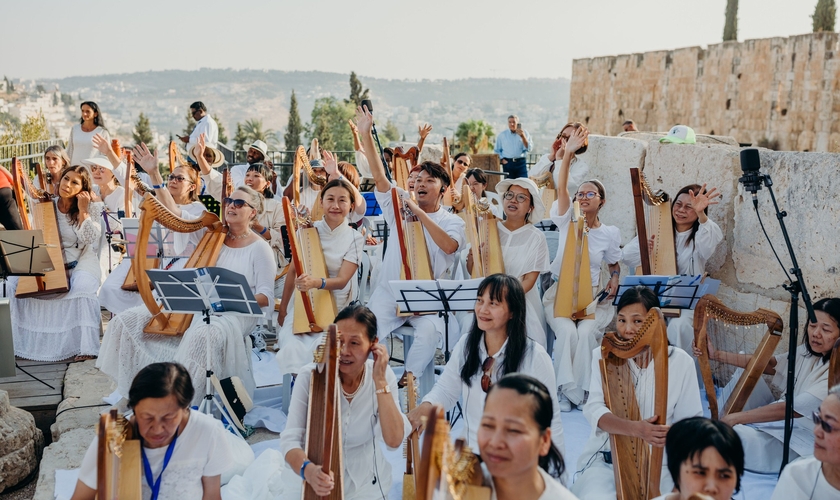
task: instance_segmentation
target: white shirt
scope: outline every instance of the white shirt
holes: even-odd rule
[[[704,273],[707,262],[723,239],[723,235],[719,226],[708,217],[706,222],[700,224],[697,232],[692,242],[687,242],[692,230],[674,233],[674,238],[677,257],[677,273],[685,275],[695,275]],[[622,250],[621,261],[631,268],[635,268],[641,265],[641,259],[637,235]]]
[[[471,450],[478,451],[477,433],[483,413],[486,396],[480,385],[483,372],[480,367],[470,380],[472,386],[468,386],[461,380],[461,370],[466,360],[466,344],[469,334],[461,337],[455,346],[443,372],[432,390],[423,398],[423,402],[442,405],[446,409],[454,407],[456,402],[462,401],[468,442]],[[555,376],[552,361],[545,349],[533,341],[528,339],[524,356],[519,366],[518,373],[529,375],[539,380],[549,388],[555,410],[552,422],[552,440],[562,454],[565,453],[562,421],[556,394]],[[491,375],[491,382],[495,382],[502,377],[507,342],[507,340],[496,355]],[[483,362],[488,356],[483,333],[479,346],[479,362]]]
[[[570,197],[574,195],[580,185],[587,180],[589,173],[589,167],[587,163],[578,157],[574,157],[571,162],[567,184],[567,188]],[[529,178],[534,179],[538,178],[543,175],[551,169],[554,164],[553,177],[554,184],[556,187],[559,183],[560,162],[563,160],[561,158],[552,163],[548,158],[548,154],[544,154],[539,160],[529,171]]]
[[[178,437],[169,463],[161,478],[159,500],[181,500],[202,498],[203,492],[202,477],[212,477],[220,475],[228,469],[231,450],[221,422],[211,417],[190,409],[190,416],[186,426]],[[98,437],[95,437],[84,457],[79,474],[79,480],[90,488],[97,489],[97,457]],[[153,449],[146,448],[145,452],[150,464],[153,477],[157,478],[160,474],[167,448],[167,446]],[[152,493],[144,476],[141,480],[143,499],[149,499]]]
[[[200,134],[204,134],[206,146],[217,148],[218,142],[218,126],[214,119],[207,113],[203,118],[198,121],[194,129],[190,135],[188,144],[187,145],[187,153],[191,152],[193,147],[197,144]]]
[[[829,484],[822,471],[822,462],[811,456],[794,461],[786,466],[780,477],[770,500],[827,500],[840,498],[840,491]]]
[[[576,496],[558,481],[541,468],[538,469],[544,481],[545,488],[538,500],[578,500],[578,497]],[[489,485],[491,489],[491,500],[497,500],[497,496],[492,478],[488,473],[489,481]]]
[[[323,219],[312,224],[318,232],[329,278],[334,278],[338,276],[341,267],[345,261],[361,266],[365,240],[360,232],[355,230],[346,224],[342,224],[331,230],[329,226]],[[357,280],[354,273],[343,289],[333,291],[337,309],[341,310],[351,301],[356,298],[357,290]]]
[[[102,127],[96,127],[92,132],[84,132],[81,127],[81,124],[76,123],[71,130],[70,137],[68,141],[66,150],[67,154],[70,159],[70,166],[80,165],[83,160],[93,157],[95,148],[92,141],[94,136],[98,134],[102,135],[109,144],[111,139],[108,131]]]
[[[541,273],[548,271],[550,266],[549,252],[545,236],[542,232],[531,224],[526,224],[522,227],[514,231],[509,231],[502,222],[498,221],[497,225],[506,274],[513,276],[521,280],[524,275],[535,271]],[[526,329],[529,337],[544,343],[546,336],[544,324],[545,320],[539,290],[539,278],[526,294]]]
[[[593,287],[598,287],[600,280],[601,263],[613,264],[618,263],[621,258],[621,250],[620,246],[621,240],[620,230],[615,226],[610,226],[603,223],[597,228],[590,228],[587,237],[589,253],[591,279]],[[571,204],[565,214],[558,214],[558,205],[556,201],[551,205],[550,218],[557,227],[559,234],[557,252],[555,258],[550,267],[551,273],[556,279],[559,275],[567,239],[573,205]]]
[[[342,394],[340,398],[342,449],[344,453],[344,466],[345,498],[353,498],[353,493],[363,485],[371,484],[376,474],[384,492],[389,491],[392,477],[390,464],[385,460],[382,449],[383,445],[392,451],[398,449],[385,446],[378,411],[378,403],[373,380],[373,360],[366,360],[365,371],[359,391],[350,403]],[[305,440],[309,399],[312,371],[316,365],[311,364],[303,367],[297,377],[293,390],[286,426],[280,437],[280,449],[284,457],[293,449],[305,449]],[[386,379],[395,403],[399,407],[397,380],[391,368],[386,367]],[[411,432],[411,426],[406,416],[402,415],[404,429],[402,440]]]

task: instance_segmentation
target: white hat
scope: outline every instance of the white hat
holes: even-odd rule
[[[214,161],[210,164],[210,168],[216,168],[222,165],[225,161],[224,156],[221,151],[217,149],[210,146],[205,146],[205,150],[211,150],[214,154]],[[197,155],[196,151],[197,145],[194,145],[191,149],[189,153],[189,157],[197,163]]]
[[[683,125],[674,125],[665,137],[660,138],[660,143],[691,144],[696,144],[696,138],[695,131],[690,127]]]
[[[85,159],[81,161],[81,164],[89,168],[95,165],[105,168],[113,172],[114,168],[110,161],[106,156],[102,155],[98,155],[91,158]]]
[[[515,179],[505,179],[499,182],[496,186],[496,191],[502,198],[502,204],[504,204],[503,196],[505,192],[507,192],[511,186],[515,185],[527,189],[531,195],[533,205],[532,214],[544,214],[545,208],[539,193],[539,189],[534,181],[529,178],[517,178]],[[533,219],[529,218],[529,222],[534,223]]]
[[[266,143],[264,141],[260,140],[255,140],[249,147],[249,149],[253,148],[261,152],[264,158],[267,156],[268,147]]]

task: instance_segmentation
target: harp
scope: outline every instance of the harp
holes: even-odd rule
[[[476,200],[468,185],[463,184],[461,198],[464,202],[464,209],[461,215],[465,222],[466,234],[472,250],[473,262],[471,273],[472,278],[486,277],[495,274],[505,272],[498,229],[497,220],[490,209],[490,205],[486,198]]]
[[[623,339],[614,332],[606,333],[602,341],[600,366],[605,404],[613,414],[621,418],[637,421],[655,415],[659,416],[656,424],[666,424],[668,384],[668,345],[666,324],[659,308],[652,308],[636,335],[630,339]],[[660,481],[664,448],[652,447],[640,438],[611,434],[610,439],[617,496],[617,500],[647,500],[660,495]],[[641,401],[636,393],[634,380],[642,375],[633,373],[631,361],[642,368],[653,366],[654,391],[646,390]]]
[[[47,175],[45,175],[42,168],[40,163],[34,163],[35,176],[38,180],[44,191],[50,195],[54,195],[53,191],[53,187],[51,183],[47,181]]]
[[[326,264],[318,232],[313,226],[304,206],[292,207],[290,199],[283,197],[283,209],[286,222],[293,263],[298,274],[308,274],[316,276],[328,276]],[[337,314],[337,308],[331,291],[323,289],[314,289],[307,291],[299,291],[294,294],[294,306],[293,333],[298,334],[324,332],[324,327],[332,323]]]
[[[206,232],[185,264],[184,268],[196,268],[214,266],[223,245],[226,232],[216,216],[206,211],[201,218],[194,220],[186,220],[176,216],[150,194],[146,194],[143,201],[140,205],[141,213],[136,244],[137,251],[143,252],[147,247],[153,222],[157,221],[161,225],[173,231],[184,233],[197,231],[206,228]],[[151,288],[150,280],[146,272],[146,258],[136,258],[133,262],[139,292],[143,301],[152,317],[144,329],[144,333],[167,335],[182,335],[189,327],[193,318],[193,314],[171,313],[163,312],[160,304],[155,301]]]
[[[590,262],[587,236],[588,230],[585,217],[580,214],[579,204],[576,200],[570,210],[573,210],[563,254],[554,306],[555,317],[569,318],[575,321],[594,318],[594,312],[590,313],[588,310],[593,302],[593,296],[590,269]]]
[[[420,456],[419,437],[417,432],[413,431],[406,439],[403,450],[406,461],[406,469],[403,480],[403,500],[416,500],[417,496],[417,490],[415,468],[420,462]],[[406,415],[414,410],[417,405],[418,395],[414,375],[410,372],[406,372]]]
[[[450,157],[449,147],[447,138],[443,137],[443,154],[441,160],[441,165],[450,177],[450,188],[454,188],[456,181],[453,176],[453,172]],[[448,189],[444,194],[442,205],[447,206],[452,206],[459,205],[462,199],[463,199],[460,193],[453,196],[451,192]]]
[[[530,177],[536,184],[540,194],[541,199],[545,208],[545,212],[542,214],[537,214],[540,218],[539,220],[548,218],[550,208],[557,198],[557,192],[553,175],[553,167],[537,177]]]
[[[308,483],[304,483],[303,500],[314,500],[324,498],[331,500],[340,500],[344,498],[343,483],[343,459],[339,397],[338,358],[339,344],[337,326],[331,323],[321,345],[315,352],[314,360],[317,365],[313,370],[311,379],[307,419],[306,444],[306,454],[313,463],[320,464],[325,473],[334,472],[335,487],[327,497],[318,497]]]
[[[132,200],[133,196],[132,183],[142,187],[144,185],[134,169],[134,164],[131,151],[121,149],[119,139],[113,139],[111,145],[115,153],[120,157],[124,152],[126,165],[125,184],[125,217],[132,218],[134,213]],[[136,259],[145,259],[146,270],[159,267],[159,259],[154,257],[150,258],[142,254],[135,254],[135,258],[131,260],[129,270],[120,289],[128,291],[135,292],[139,291],[136,278],[135,263]]]
[[[295,169],[301,168],[306,175],[304,177],[304,182],[323,188],[327,183],[327,177],[315,173],[309,161],[321,159],[320,148],[318,138],[312,140],[309,152],[308,160],[305,151],[301,146],[295,160]],[[315,221],[323,219],[323,209],[319,195],[313,203],[311,211],[311,220]],[[299,183],[299,177],[296,177],[296,185],[299,193],[300,184]],[[296,198],[296,206],[298,204]]]
[[[411,168],[417,164],[419,153],[417,146],[413,146],[406,151],[399,147],[394,150],[392,165],[396,185],[404,190],[408,191],[408,178]]]
[[[701,353],[698,359],[712,419],[717,419],[742,410],[773,354],[780,339],[783,328],[783,321],[777,313],[763,308],[755,311],[746,313],[733,310],[727,307],[713,295],[705,295],[698,301],[694,316],[695,343]],[[750,361],[738,379],[732,382],[736,369],[730,365],[710,360],[708,353],[708,345],[710,341],[716,349],[724,351],[752,353]],[[719,398],[725,401],[722,410],[719,407]]]
[[[482,485],[483,479],[477,456],[466,446],[463,439],[459,439],[453,444],[450,438],[450,429],[442,407],[436,406],[425,429],[420,462],[416,470],[417,500],[490,500],[491,489]]]
[[[55,269],[46,273],[42,276],[36,276],[20,277],[15,295],[18,299],[66,292],[70,290],[69,276],[65,266],[62,244],[58,224],[58,212],[51,195],[45,191],[37,189],[31,182],[21,163],[17,158],[13,158],[11,163],[14,186],[14,192],[18,210],[21,217],[22,228],[26,230],[39,229],[43,231],[44,242]],[[24,201],[26,197],[30,210],[28,216]]]
[[[430,280],[435,279],[432,269],[430,257],[422,224],[404,202],[395,187],[391,191],[393,205],[395,213],[396,228],[401,256],[402,265],[401,270],[401,280]]]
[[[97,460],[97,500],[140,500],[142,496],[141,481],[142,476],[141,453],[141,443],[134,434],[134,427],[114,408],[100,417],[97,433],[98,437]]]
[[[672,276],[677,274],[676,256],[671,209],[671,204],[668,194],[661,190],[654,192],[648,184],[644,175],[639,168],[631,168],[630,173],[633,192],[636,224],[641,260],[641,274],[648,275],[665,275]],[[655,235],[652,252],[647,243]]]
[[[222,225],[225,226],[225,199],[230,196],[233,191],[232,179],[230,176],[229,169],[225,169],[222,174],[221,195],[219,213],[219,217]]]

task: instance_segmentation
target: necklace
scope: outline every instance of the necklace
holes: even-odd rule
[[[227,237],[233,240],[243,239],[248,237],[250,232],[251,231],[247,231],[241,235],[234,235],[232,231],[228,230],[227,235]]]
[[[344,388],[342,384],[342,393],[345,398],[349,400],[354,398],[357,394],[362,386],[366,370],[366,365],[363,365],[362,377],[361,378],[358,386],[353,393],[348,393]]]

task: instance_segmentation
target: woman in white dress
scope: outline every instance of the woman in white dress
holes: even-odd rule
[[[566,143],[577,130],[585,127],[579,122],[569,122],[561,129],[552,145],[549,153],[542,156],[529,172],[529,178],[542,181],[552,174],[555,188],[561,177],[559,170],[556,166],[556,161],[562,161],[565,155]],[[568,196],[574,196],[576,188],[587,178],[589,172],[589,165],[578,156],[584,154],[589,147],[587,142],[571,152],[571,160],[567,185]],[[551,188],[547,186],[540,189],[540,194],[547,204],[556,197],[555,193],[545,193],[544,191]],[[538,219],[550,218],[549,212],[535,214]]]
[[[221,476],[229,467],[232,450],[227,439],[229,434],[217,419],[189,408],[195,392],[188,370],[176,363],[153,363],[141,370],[133,380],[128,395],[128,405],[133,411],[130,421],[141,441],[143,464],[148,466],[141,481],[141,497],[162,500],[221,499]],[[98,438],[95,437],[84,456],[72,500],[95,500],[97,492],[97,460]]]
[[[817,322],[806,324],[803,343],[798,347],[796,355],[794,386],[794,433],[801,438],[796,441],[808,442],[811,438],[813,425],[809,417],[818,409],[828,392],[830,360],[833,346],[840,336],[840,298],[824,298],[813,304]],[[777,433],[764,432],[759,424],[767,423],[772,427],[781,428],[781,422],[785,416],[785,401],[784,396],[776,402],[762,378],[758,383],[742,411],[724,416],[722,420],[735,428],[742,440],[746,454],[746,469],[755,472],[776,474],[780,468],[783,451],[783,443]],[[774,375],[771,385],[785,391],[787,378],[788,354],[784,353],[771,357],[763,374]],[[732,353],[716,349],[709,343],[709,358],[718,362],[745,368],[751,358],[750,354]],[[798,449],[792,445],[790,452],[791,459],[808,454],[808,446],[799,445]]]
[[[578,499],[559,481],[565,470],[564,458],[552,439],[552,427],[555,399],[553,388],[549,390],[540,380],[527,375],[516,373],[504,376],[493,386],[487,395],[478,433],[478,442],[481,458],[489,474],[489,484],[492,490],[492,498],[499,500],[573,500]]]
[[[484,279],[479,286],[475,308],[475,317],[469,334],[460,338],[439,380],[417,408],[408,415],[414,429],[423,429],[425,419],[430,418],[435,404],[450,410],[460,400],[464,406],[463,410],[468,443],[473,450],[477,449],[477,435],[488,389],[497,380],[510,373],[518,372],[531,376],[548,384],[554,383],[550,357],[540,345],[524,335],[525,315],[525,298],[521,283],[514,277],[497,273]],[[551,427],[551,436],[554,446],[563,453],[564,448],[563,429],[560,412],[552,412]],[[557,405],[556,396],[552,396],[553,405]]]
[[[811,415],[814,424],[814,445],[813,456],[799,459],[787,465],[781,475],[770,500],[800,500],[835,499],[840,498],[840,386],[834,386],[820,406],[819,410]]]
[[[600,370],[601,348],[592,349],[590,355],[592,370],[589,398],[583,409],[584,416],[590,424],[592,431],[578,462],[577,469],[580,473],[571,489],[578,497],[588,500],[614,500],[616,496],[615,477],[612,462],[617,459],[614,454],[609,462],[604,457],[611,452],[610,434],[628,435],[642,439],[652,446],[664,447],[669,426],[683,419],[702,415],[703,411],[699,394],[696,375],[691,356],[679,348],[668,347],[668,376],[666,425],[652,424],[660,416],[654,414],[654,372],[648,348],[627,362],[633,372],[637,403],[642,420],[627,420],[612,413],[605,403]],[[659,306],[659,301],[653,291],[643,286],[637,286],[624,292],[619,300],[616,324],[618,335],[624,339],[632,339],[644,322],[650,308]],[[663,463],[660,484],[660,492],[670,492],[674,485]]]
[[[190,373],[197,392],[193,404],[197,404],[203,399],[206,369],[212,370],[220,379],[232,376],[239,376],[249,393],[253,394],[255,387],[251,366],[250,346],[246,344],[246,338],[257,322],[257,318],[229,315],[211,317],[208,325],[199,314],[194,315],[192,323],[182,337],[147,334],[142,330],[152,317],[146,306],[142,305],[123,312],[112,319],[103,339],[102,355],[97,364],[100,369],[114,378],[120,393],[125,394],[131,380],[142,367],[154,362],[175,361],[184,365]],[[261,209],[261,195],[242,185],[231,194],[231,202],[225,208],[227,232],[215,266],[244,275],[260,307],[264,309],[273,303],[273,273],[265,270],[274,268],[274,257],[268,243],[251,230],[251,225]],[[135,148],[136,159],[150,175],[156,186],[163,182],[160,172],[155,169],[156,158],[144,148]],[[182,212],[167,190],[157,189],[158,199],[172,211]],[[203,236],[205,229],[190,234],[194,242]]]
[[[678,273],[682,275],[695,275],[704,273],[707,262],[723,240],[723,235],[719,226],[707,216],[709,206],[717,204],[721,195],[714,186],[707,190],[705,185],[691,184],[680,189],[674,199],[672,207],[672,220]],[[668,324],[668,337],[671,344],[690,352],[694,341],[694,309],[683,309],[679,317],[671,319]],[[638,237],[634,237],[622,250],[622,261],[633,270],[641,264]]]
[[[37,361],[59,361],[75,356],[77,360],[95,358],[99,352],[99,340],[101,327],[100,304],[96,295],[100,282],[100,271],[97,250],[101,235],[99,219],[104,204],[92,201],[92,183],[86,167],[76,166],[63,169],[60,176],[56,204],[58,225],[62,246],[65,266],[70,272],[70,291],[66,293],[21,299],[14,297],[18,280],[11,280],[10,307],[16,356]]]
[[[338,371],[342,395],[339,399],[344,473],[344,499],[349,500],[371,500],[385,498],[390,489],[392,478],[391,468],[383,453],[383,444],[391,451],[398,449],[410,432],[409,422],[400,411],[396,376],[388,365],[389,357],[386,347],[377,341],[376,318],[368,308],[356,304],[343,309],[335,319],[340,335],[341,350]],[[309,363],[300,371],[293,390],[288,419],[280,440],[280,447],[285,459],[282,477],[285,487],[279,499],[301,499],[302,481],[308,483],[319,496],[326,496],[335,486],[333,477],[322,470],[321,465],[311,462],[304,451],[309,400],[310,378],[315,365]]]
[[[94,185],[94,201],[103,202],[105,210],[100,214],[93,215],[101,221],[102,235],[99,245],[99,254],[101,274],[100,278],[103,283],[113,269],[119,264],[122,255],[121,251],[116,251],[108,241],[108,235],[121,239],[122,227],[118,213],[125,210],[125,189],[118,184],[113,172],[113,166],[107,157],[101,156],[95,156],[83,161],[82,165],[90,169]]]
[[[93,138],[97,134],[101,134],[110,144],[110,135],[105,126],[103,117],[101,116],[99,106],[94,102],[90,101],[86,101],[80,104],[81,114],[80,123],[72,127],[67,146],[67,154],[70,160],[70,165],[80,165],[82,161],[93,156],[94,149]]]
[[[582,182],[574,196],[580,204],[581,216],[585,217],[588,228],[589,270],[594,297],[601,291],[600,280],[602,263],[607,264],[611,277],[603,289],[608,296],[597,306],[594,319],[573,320],[568,318],[555,318],[554,305],[569,226],[571,222],[572,204],[567,194],[571,161],[578,150],[586,143],[589,131],[584,127],[578,127],[567,140],[561,136],[563,155],[557,178],[557,200],[551,209],[551,218],[559,233],[558,249],[554,260],[551,264],[551,272],[555,282],[543,295],[543,304],[546,320],[556,336],[553,357],[557,383],[561,392],[560,403],[561,411],[569,411],[572,404],[582,405],[590,383],[591,351],[599,345],[605,329],[615,314],[612,299],[618,290],[621,252],[620,246],[621,238],[619,228],[601,223],[599,212],[605,203],[606,191],[602,183],[596,180]],[[588,272],[581,268],[581,273]]]
[[[356,271],[361,262],[364,245],[364,237],[347,223],[347,215],[353,211],[355,203],[355,191],[345,179],[334,179],[327,183],[320,192],[324,218],[312,225],[317,229],[327,269],[327,276],[313,276],[305,273],[299,275],[292,261],[287,275],[278,314],[278,322],[281,326],[278,336],[279,352],[277,358],[282,373],[298,373],[301,367],[311,361],[312,350],[323,334],[303,334],[297,335],[293,334],[294,302],[294,293],[316,289],[324,289],[332,291],[336,306],[339,311],[356,299],[357,291]]]
[[[655,500],[688,500],[695,494],[705,495],[714,500],[731,500],[734,494],[740,490],[741,480],[744,470],[744,451],[739,437],[730,426],[718,420],[713,420],[703,417],[693,417],[673,423],[666,436],[665,452],[668,467],[676,491],[659,496]]]
[[[70,160],[66,152],[62,146],[58,145],[54,145],[47,148],[44,153],[45,178],[48,188],[41,185],[41,181],[39,177],[34,178],[34,184],[40,189],[47,190],[54,195],[58,193],[60,175],[63,169],[70,165]]]

